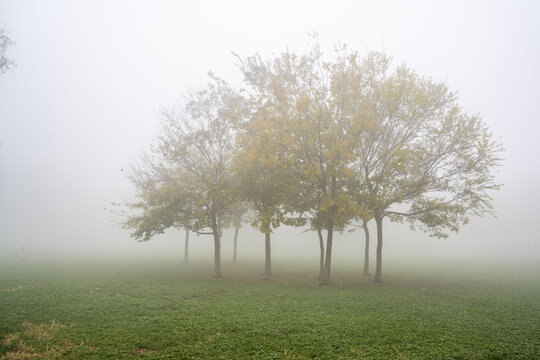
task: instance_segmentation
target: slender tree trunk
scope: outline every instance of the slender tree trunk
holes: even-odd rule
[[[236,264],[237,262],[237,240],[240,226],[236,226],[235,228],[234,239],[233,258],[233,263]]]
[[[382,225],[383,219],[380,213],[374,216],[376,222],[377,232],[377,239],[376,262],[376,267],[375,282],[378,283],[382,282],[382,252],[383,240]]]
[[[188,264],[189,262],[189,229],[186,229],[185,239],[184,254],[184,264]]]
[[[266,233],[265,236],[265,263],[264,278],[268,280],[269,279],[271,278],[271,242],[270,233]]]
[[[329,284],[330,280],[331,266],[331,261],[333,240],[334,214],[334,209],[330,209],[328,214],[327,233],[326,251],[324,275],[321,282],[324,285]],[[336,195],[336,177],[332,174],[331,181],[331,193],[333,199]]]
[[[365,235],[365,242],[364,261],[364,265],[363,276],[370,276],[369,271],[369,231],[367,225],[367,221],[363,221],[363,227]]]
[[[214,242],[215,254],[214,264],[215,266],[215,275],[216,277],[220,277],[222,276],[221,271],[221,267],[220,254],[221,246],[220,239],[221,241],[220,230],[216,217],[214,216],[212,219],[212,226]]]
[[[222,235],[222,217],[219,215],[217,215],[217,225],[219,238],[221,239]]]
[[[322,232],[320,228],[317,228],[318,238],[319,236],[320,254],[320,269],[319,280],[322,280],[324,271],[324,250],[325,250],[324,246],[324,242]]]
[[[331,267],[332,243],[333,243],[333,219],[332,215],[331,215],[328,226],[327,233],[326,253],[325,260],[325,266],[323,276],[321,283],[324,285],[329,284],[330,275]]]

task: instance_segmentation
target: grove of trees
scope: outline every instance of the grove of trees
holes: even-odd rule
[[[183,228],[188,232],[212,235],[214,242],[215,276],[221,276],[221,239],[224,228],[235,227],[235,263],[237,231],[242,223],[250,223],[259,230],[265,242],[265,278],[271,277],[271,233],[280,225],[308,227],[317,232],[320,248],[320,282],[325,285],[330,281],[334,232],[362,227],[365,238],[364,275],[369,275],[369,233],[367,223],[373,219],[376,225],[376,282],[382,281],[383,226],[386,221],[408,222],[412,229],[420,229],[435,237],[444,238],[468,222],[470,216],[494,212],[490,192],[501,187],[495,181],[495,170],[501,161],[502,146],[493,136],[478,114],[469,114],[458,105],[456,92],[450,91],[445,84],[420,75],[405,65],[392,65],[391,59],[383,53],[371,52],[364,57],[340,44],[331,60],[324,57],[317,44],[304,54],[287,51],[271,59],[264,59],[257,55],[243,59],[236,57],[246,88],[237,91],[211,73],[207,88],[188,95],[180,108],[163,110],[163,125],[149,152],[132,165],[130,178],[137,189],[138,201],[129,205],[132,211],[124,224],[134,238],[145,241],[169,227]]]

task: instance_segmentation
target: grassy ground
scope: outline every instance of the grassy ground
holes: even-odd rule
[[[274,263],[275,278],[270,282],[260,280],[261,264],[225,265],[223,279],[211,278],[211,264],[202,260],[188,266],[164,259],[156,262],[84,264],[40,264],[25,262],[0,265],[0,359],[64,358],[74,359],[417,359],[540,359],[540,266],[532,265],[517,270],[509,265],[492,268],[462,264],[413,266],[398,264],[385,268],[385,283],[377,284],[359,276],[359,270],[343,265],[334,267],[333,285],[322,287],[316,283],[316,269],[311,265],[301,264],[294,266]]]

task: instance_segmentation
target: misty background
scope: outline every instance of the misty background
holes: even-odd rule
[[[336,41],[344,42],[361,53],[377,49],[393,56],[395,63],[405,62],[419,73],[447,82],[451,90],[458,90],[461,105],[470,113],[478,113],[505,146],[504,162],[496,179],[505,186],[493,196],[497,217],[471,218],[471,223],[445,241],[432,238],[421,232],[412,232],[407,225],[395,224],[385,226],[384,259],[400,258],[513,259],[540,260],[537,212],[540,201],[539,137],[540,129],[540,1],[455,1],[451,2],[403,1],[272,1],[264,2],[242,1],[157,2],[143,1],[28,1],[0,0],[0,23],[16,43],[6,53],[18,66],[0,77],[0,260],[17,260],[24,245],[27,259],[121,258],[176,256],[182,261],[184,233],[172,229],[146,243],[137,243],[119,224],[123,219],[111,209],[111,202],[133,201],[135,192],[127,177],[129,165],[154,138],[161,120],[159,109],[174,104],[189,91],[205,86],[209,69],[236,87],[242,87],[242,77],[231,51],[244,57],[259,53],[264,58],[288,49],[304,52],[312,32],[317,31],[323,52],[330,54]],[[304,255],[318,264],[319,245],[316,233],[282,226],[276,231],[272,242],[275,261]],[[334,243],[334,256],[362,262],[364,232],[338,234]],[[246,225],[239,231],[239,260],[264,257],[263,235]],[[211,257],[213,241],[211,236],[191,236],[191,255]],[[225,232],[221,251],[225,264],[232,259],[232,231]]]

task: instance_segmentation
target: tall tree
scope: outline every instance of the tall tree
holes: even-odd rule
[[[495,183],[494,170],[499,164],[502,147],[493,137],[479,116],[467,114],[457,103],[457,94],[449,90],[445,84],[435,82],[428,77],[420,76],[403,64],[390,71],[390,59],[382,53],[370,53],[359,65],[362,75],[362,94],[357,103],[359,116],[364,125],[363,134],[355,149],[357,179],[364,205],[373,214],[377,230],[376,282],[382,281],[383,220],[388,217],[393,221],[409,221],[412,228],[420,228],[436,237],[447,237],[450,231],[456,231],[469,221],[469,216],[492,212],[490,191],[499,189],[499,185]]]
[[[250,213],[249,202],[243,201],[238,197],[239,189],[237,189],[236,194],[237,200],[231,206],[229,211],[230,217],[229,223],[230,227],[234,228],[233,247],[233,257],[232,261],[235,265],[238,261],[237,250],[238,252],[238,239],[239,231],[243,223],[250,223]]]
[[[210,74],[211,81],[205,89],[191,94],[186,99],[185,105],[179,110],[175,109],[163,110],[164,120],[161,133],[152,147],[152,161],[148,161],[154,173],[150,178],[155,183],[160,184],[157,189],[171,189],[160,201],[173,207],[174,217],[196,224],[185,228],[192,230],[208,228],[209,231],[196,231],[200,234],[212,234],[214,241],[214,267],[216,276],[221,276],[221,239],[223,218],[227,213],[229,205],[234,201],[231,178],[231,169],[235,138],[234,120],[241,115],[241,106],[242,98],[222,80]],[[149,204],[146,198],[142,197],[140,205],[145,211]],[[169,196],[171,192],[180,196],[176,199]],[[170,222],[164,221],[160,226],[167,226]],[[166,215],[158,219],[167,219]],[[136,225],[138,219],[132,219]],[[164,194],[162,190],[157,193]]]
[[[360,219],[361,223],[361,225],[364,235],[364,253],[363,276],[365,277],[369,277],[370,275],[369,269],[370,265],[369,259],[370,245],[370,235],[368,226],[368,222],[372,218],[368,216],[364,216],[364,217]]]
[[[321,213],[316,210],[318,207],[311,209],[304,214],[307,218],[309,222],[310,229],[316,231],[318,237],[320,254],[319,259],[319,280],[323,280],[325,276],[325,248],[323,232],[325,224],[324,218]]]
[[[241,65],[245,80],[253,90],[260,108],[265,109],[267,121],[271,122],[268,127],[279,133],[278,143],[287,145],[290,153],[299,187],[316,188],[320,197],[313,202],[318,217],[322,220],[327,233],[324,269],[321,280],[323,284],[328,284],[330,277],[332,247],[334,230],[345,225],[357,212],[356,205],[347,194],[346,180],[350,173],[349,165],[358,132],[356,119],[350,117],[346,107],[350,105],[344,98],[353,79],[347,77],[342,66],[348,59],[340,59],[341,63],[333,64],[324,62],[318,46],[313,46],[310,52],[301,56],[288,51],[269,61],[264,61],[258,56],[248,57]]]
[[[272,274],[271,257],[271,232],[286,220],[283,204],[288,196],[293,190],[294,183],[291,171],[291,154],[286,143],[282,141],[279,130],[275,125],[273,117],[269,114],[274,110],[263,105],[256,96],[250,99],[252,104],[249,119],[242,125],[242,131],[238,138],[237,148],[235,160],[235,171],[239,180],[239,194],[246,200],[253,204],[254,212],[254,219],[252,223],[265,237],[265,258],[264,277],[269,280]]]

